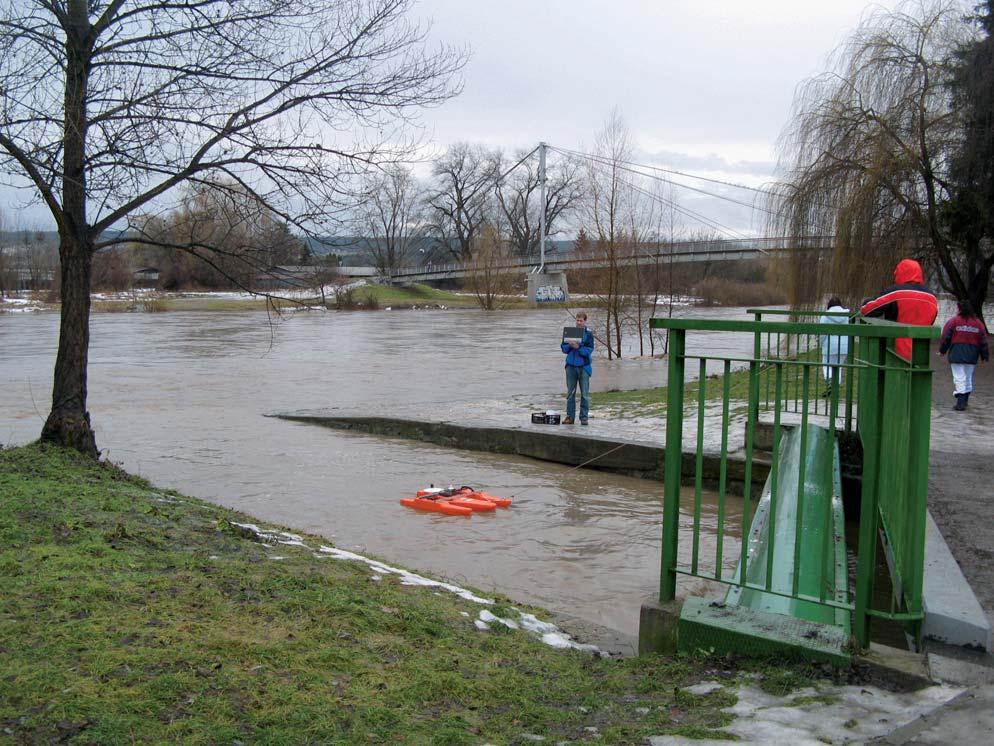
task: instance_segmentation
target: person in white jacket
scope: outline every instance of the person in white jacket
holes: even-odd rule
[[[849,336],[825,335],[820,336],[823,369],[823,375],[826,386],[822,396],[826,397],[830,395],[835,368],[844,364],[848,355],[849,345]],[[820,324],[849,324],[849,316],[827,314],[820,317]],[[827,311],[849,313],[849,309],[845,308],[838,297],[832,297],[827,303]],[[840,384],[842,379],[842,372],[840,369],[839,377]]]

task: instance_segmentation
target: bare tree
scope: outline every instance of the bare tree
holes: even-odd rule
[[[222,188],[198,184],[181,188],[181,205],[167,214],[133,218],[131,238],[136,241],[131,247],[143,262],[160,267],[163,287],[174,289],[191,286],[206,288],[252,287],[257,276],[268,271],[275,265],[294,263],[302,253],[302,242],[290,232],[288,225],[252,194],[238,184],[228,183]]]
[[[514,163],[521,162],[496,183],[496,197],[503,219],[507,224],[512,245],[518,256],[523,258],[538,252],[540,239],[540,176],[538,168],[537,156],[527,157],[525,150],[514,154]],[[576,210],[584,196],[584,185],[581,169],[575,160],[562,157],[548,163],[546,169],[546,192],[545,207],[547,236],[556,235],[556,224]],[[508,165],[501,161],[496,169],[502,173]]]
[[[587,230],[592,237],[592,251],[604,268],[592,273],[597,288],[596,292],[605,312],[605,343],[609,359],[622,356],[625,278],[626,265],[623,259],[632,249],[631,225],[634,191],[623,164],[632,160],[631,134],[619,111],[614,110],[596,136],[594,147],[596,158],[588,161],[587,183],[589,187],[585,218]]]
[[[16,282],[16,273],[13,266],[13,247],[7,243],[7,224],[6,213],[0,209],[0,298],[4,297],[11,291],[17,289]]]
[[[387,168],[384,172],[371,174],[367,177],[365,201],[359,208],[357,221],[360,234],[365,236],[368,249],[377,270],[388,275],[401,267],[411,263],[413,255],[426,234],[426,222],[424,216],[424,195],[421,185],[408,168],[398,165]]]
[[[54,218],[59,232],[62,294],[60,338],[54,376],[52,407],[41,437],[95,455],[97,451],[86,403],[92,254],[107,243],[127,241],[127,236],[103,242],[101,234],[155,203],[167,201],[178,186],[190,182],[218,187],[236,182],[276,214],[299,226],[313,224],[343,204],[349,176],[397,153],[382,143],[395,141],[394,125],[418,105],[439,103],[454,94],[452,79],[465,60],[449,49],[425,50],[425,31],[404,18],[412,0],[178,0],[19,0],[0,7],[0,169],[29,181]]]
[[[434,187],[428,198],[432,228],[457,261],[468,261],[472,258],[474,240],[482,226],[493,217],[494,187],[499,159],[498,153],[465,143],[457,143],[433,163]]]
[[[469,285],[481,308],[488,311],[495,310],[506,306],[519,280],[519,271],[514,266],[514,256],[507,240],[503,237],[499,224],[487,223],[480,229],[478,237],[474,244],[473,254],[467,266],[471,271]]]
[[[831,71],[805,82],[796,95],[793,118],[781,138],[779,168],[783,180],[777,185],[771,233],[796,238],[814,235],[835,235],[834,250],[823,256],[797,251],[791,258],[792,304],[811,303],[830,291],[856,301],[883,282],[900,256],[916,256],[931,265],[940,284],[958,297],[965,298],[970,278],[964,275],[963,248],[952,239],[941,218],[941,204],[950,197],[949,159],[961,137],[961,114],[952,106],[948,85],[948,57],[968,31],[961,3],[944,0],[907,2],[895,11],[874,10],[836,52]]]

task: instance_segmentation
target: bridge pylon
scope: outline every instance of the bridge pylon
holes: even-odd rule
[[[534,268],[532,272],[527,275],[528,285],[528,296],[531,301],[538,304],[552,302],[564,303],[568,301],[568,285],[565,271],[543,271],[539,268]]]

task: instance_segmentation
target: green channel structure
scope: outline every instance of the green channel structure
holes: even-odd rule
[[[845,665],[853,652],[868,647],[871,618],[883,618],[902,624],[912,639],[917,638],[923,616],[922,587],[931,377],[928,346],[939,330],[854,318],[849,325],[769,321],[755,313],[756,321],[652,319],[651,328],[669,330],[669,347],[663,533],[659,601],[674,601],[679,574],[717,581],[728,586],[722,600],[683,598],[678,627],[679,648],[751,655],[788,655]],[[743,413],[746,484],[757,445],[757,425],[761,410],[773,418],[772,466],[765,485],[755,499],[748,488],[741,504],[742,540],[735,571],[726,568],[725,534],[738,507],[719,486],[715,557],[703,551],[700,474],[695,481],[694,510],[690,564],[679,562],[681,495],[680,464],[687,393],[685,367],[692,361],[699,363],[696,403],[698,465],[704,445],[703,430],[716,424],[704,416],[710,398],[721,398],[721,460],[728,459],[731,409]],[[859,440],[862,460],[854,585],[849,583],[838,432]],[[750,360],[687,355],[687,332],[739,332],[753,334],[755,353]],[[822,361],[816,341],[823,336],[850,336],[849,357],[831,373],[831,387],[820,395]],[[872,605],[878,542],[887,554],[893,588],[888,609]],[[902,360],[893,351],[895,338],[912,338],[912,361]],[[711,369],[720,370],[721,382],[709,381]],[[730,404],[733,390],[739,398]]]

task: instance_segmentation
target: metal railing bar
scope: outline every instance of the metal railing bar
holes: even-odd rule
[[[707,378],[706,373],[707,359],[702,357],[699,361],[699,379],[697,433],[695,468],[694,520],[693,527],[692,566],[696,572],[697,566],[698,568],[703,475],[704,437],[704,422]]]
[[[781,435],[780,408],[776,407],[774,414],[774,422],[771,466],[770,477],[770,503],[768,525],[768,537],[769,551],[767,552],[766,589],[769,590],[772,585],[773,565],[775,550],[775,529],[778,501],[779,479],[779,460],[781,445]],[[778,401],[781,393],[783,373],[782,364],[777,364],[775,378],[775,391]]]
[[[807,403],[809,391],[810,368],[803,368],[803,407],[801,415],[800,444],[800,454],[798,464],[797,504],[796,507],[793,556],[792,594],[796,595],[798,591],[800,572],[800,555],[804,506],[805,508],[804,492],[808,431],[808,416]]]
[[[728,429],[729,425],[730,373],[730,362],[725,359],[723,375],[722,418],[718,506],[718,516],[716,550],[716,579],[721,580],[722,576],[723,545],[727,482]],[[747,533],[748,529],[744,524],[742,530],[743,536]]]

